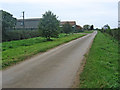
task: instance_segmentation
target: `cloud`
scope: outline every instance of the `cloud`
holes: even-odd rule
[[[71,1],[74,5],[74,1],[76,4],[76,2],[81,3],[87,3],[98,2],[98,3],[102,2],[106,3],[104,2],[118,2],[118,0],[0,0],[0,3],[21,3],[19,2],[26,3],[71,3]]]
[[[26,17],[26,18],[33,17],[41,17],[44,12],[50,10],[57,15],[58,15],[60,20],[74,20],[79,23],[77,24],[83,25],[87,23],[89,24],[93,24],[98,27],[99,26],[103,26],[103,25],[108,23],[109,24],[113,27],[117,27],[117,21],[118,13],[117,15],[118,9],[117,11],[118,0],[0,0],[1,6],[2,4],[2,9],[7,11],[11,13],[17,18],[21,18],[20,16],[22,11],[25,11]]]

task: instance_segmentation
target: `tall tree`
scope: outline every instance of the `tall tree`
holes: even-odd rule
[[[60,21],[56,18],[59,18],[50,11],[47,11],[46,13],[45,11],[45,15],[44,13],[39,23],[39,30],[42,36],[47,38],[47,40],[52,40],[49,38],[53,37],[57,37],[59,33],[59,25]]]
[[[15,27],[17,20],[17,19],[13,17],[13,15],[5,11],[1,10],[0,11],[2,14],[1,13],[2,21],[2,28],[3,32],[7,30],[7,29],[11,29]]]
[[[72,32],[72,26],[68,23],[70,22],[66,22],[63,26],[63,32],[67,34],[68,34]]]
[[[7,31],[9,29],[13,29],[15,27],[17,20],[17,19],[13,17],[13,15],[5,11],[1,10],[0,11],[1,15],[0,13],[1,20],[0,21],[2,21],[2,38],[8,37],[7,36],[6,30]]]
[[[83,28],[85,30],[89,30],[90,29],[90,25],[84,25]]]
[[[92,24],[90,27],[90,30],[93,30],[94,28],[94,26]]]

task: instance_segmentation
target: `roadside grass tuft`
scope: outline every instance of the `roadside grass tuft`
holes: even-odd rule
[[[87,57],[86,65],[85,66],[83,71],[80,75],[80,83],[79,88],[120,88],[119,76],[118,67],[119,66],[118,61],[119,60],[118,55],[119,57],[118,50],[118,41],[117,41],[108,35],[106,35],[100,32],[99,31],[95,39],[91,48],[88,56]]]
[[[53,38],[53,41],[48,41],[42,42],[46,39],[41,37],[34,38],[23,40],[18,41],[8,42],[3,43],[3,49],[6,49],[2,51],[2,67],[3,69],[8,67],[9,66],[16,64],[19,62],[24,60],[38,53],[47,51],[48,50],[62,44],[70,41],[81,37],[85,35],[86,34],[73,34],[66,36],[64,35],[66,34],[62,34],[58,37],[60,38]],[[12,48],[10,48],[8,47],[12,46]]]

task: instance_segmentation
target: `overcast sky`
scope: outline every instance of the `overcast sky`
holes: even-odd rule
[[[78,25],[84,26],[82,25],[88,24],[92,25],[92,24],[96,27],[102,28],[101,27],[106,24],[107,24],[114,28],[118,27],[118,1],[120,0],[0,0],[0,9],[4,10],[12,14],[13,14],[13,16],[20,19],[22,15],[22,11],[25,11],[25,18],[41,18],[45,11],[51,10],[53,13],[57,15],[59,20],[64,21],[76,21]]]

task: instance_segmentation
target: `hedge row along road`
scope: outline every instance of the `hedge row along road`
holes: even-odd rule
[[[23,62],[8,69],[3,71],[3,78],[2,76],[3,82],[3,88],[70,88],[72,85],[77,72],[83,59],[85,54],[89,49],[95,36],[97,33],[97,31],[94,31],[94,32],[78,39],[74,40],[70,42],[59,46],[46,52],[39,55],[37,55]]]

